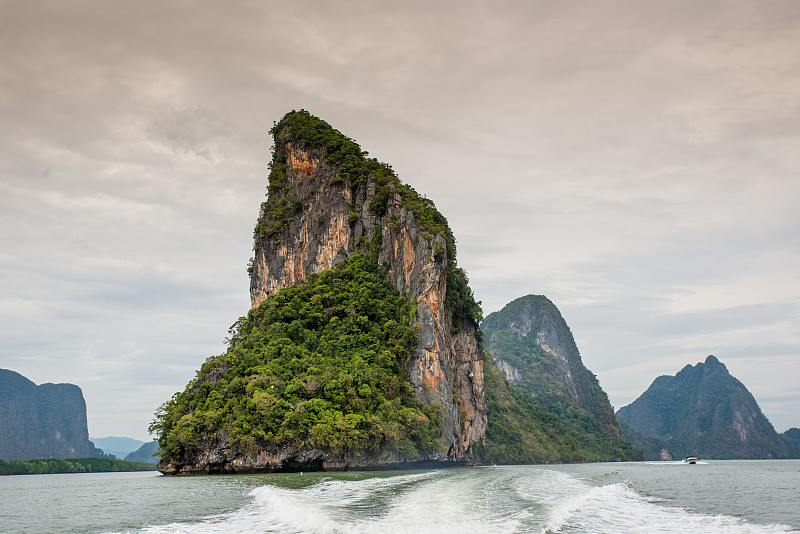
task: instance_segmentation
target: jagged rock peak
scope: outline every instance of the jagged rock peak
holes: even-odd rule
[[[695,365],[688,364],[683,367],[680,371],[688,371],[695,368],[711,370],[721,370],[727,373],[728,371],[726,366],[717,358],[713,354],[706,357],[705,362],[699,362]],[[667,376],[672,376],[670,375],[664,375]]]
[[[526,295],[507,304],[501,311],[490,314],[481,325],[486,337],[486,343],[498,366],[512,383],[528,390],[541,402],[557,413],[566,412],[567,404],[576,407],[592,417],[610,436],[619,437],[619,428],[607,396],[600,386],[596,378],[583,364],[571,331],[555,304],[543,295]]]
[[[437,210],[433,202],[400,181],[390,166],[368,156],[356,142],[305,110],[288,112],[271,130],[274,141],[267,200],[263,203],[255,230],[250,290],[252,307],[283,288],[303,283],[309,275],[330,269],[349,256],[362,253],[384,268],[388,278],[398,291],[414,300],[417,308],[412,322],[420,339],[408,375],[418,401],[443,406],[446,443],[451,458],[460,458],[485,434],[487,408],[483,379],[483,361],[478,324],[482,320],[480,305],[475,301],[465,272],[457,266],[455,239],[445,217]]]

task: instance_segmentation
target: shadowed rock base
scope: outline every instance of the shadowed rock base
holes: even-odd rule
[[[346,456],[319,449],[275,448],[264,449],[253,455],[233,455],[220,451],[196,450],[197,454],[186,454],[179,460],[163,460],[157,465],[158,470],[167,475],[237,474],[328,471],[418,469],[453,467],[466,465],[465,461],[446,460],[433,457],[428,458],[419,456],[410,457],[400,454],[383,454],[379,456],[361,455]]]

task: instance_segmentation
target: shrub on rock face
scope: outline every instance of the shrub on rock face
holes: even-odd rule
[[[232,327],[228,353],[208,360],[188,387],[162,406],[150,430],[158,433],[162,456],[174,457],[223,430],[229,437],[229,445],[239,451],[253,451],[266,444],[319,448],[335,451],[393,451],[414,455],[440,448],[441,418],[435,406],[420,406],[413,398],[405,376],[406,363],[418,340],[409,324],[414,312],[410,300],[391,287],[377,266],[360,254],[330,270],[309,277],[304,285],[286,288],[271,296]]]

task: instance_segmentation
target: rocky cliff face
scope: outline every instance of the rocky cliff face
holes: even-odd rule
[[[23,376],[10,370],[0,369],[0,458],[7,461],[52,458],[58,459],[97,456],[98,452],[88,438],[86,407],[81,388],[71,384],[43,384],[38,386]]]
[[[574,406],[585,412],[602,425],[603,429],[612,436],[619,437],[619,427],[607,397],[594,376],[583,364],[571,332],[556,306],[543,295],[529,295],[515,300],[504,307],[501,311],[490,314],[482,324],[486,339],[486,347],[493,356],[499,368],[510,382],[529,391],[543,404],[558,413],[568,406]]]
[[[250,295],[253,309],[284,288],[305,284],[311,275],[332,269],[354,255],[365,256],[382,268],[392,287],[415,303],[410,322],[418,341],[404,371],[414,397],[422,406],[435,407],[443,421],[442,446],[421,456],[387,452],[377,457],[345,455],[330,450],[260,443],[258,451],[239,454],[233,450],[226,432],[217,432],[186,448],[180,458],[166,458],[158,467],[165,473],[241,472],[310,469],[380,468],[432,462],[466,461],[471,455],[472,446],[485,436],[488,408],[484,386],[482,349],[479,339],[480,310],[468,288],[465,273],[456,266],[455,241],[445,219],[429,201],[398,180],[391,168],[367,157],[357,144],[317,118],[303,111],[288,113],[272,130],[275,142],[268,191],[254,232],[255,252],[251,267]],[[223,379],[231,364],[227,363],[202,376],[186,390],[190,397],[198,387]]]
[[[787,458],[791,452],[761,411],[756,401],[743,384],[730,375],[725,365],[712,355],[695,366],[688,365],[674,376],[661,376],[633,403],[620,409],[617,414],[628,422],[633,429],[645,436],[679,444],[675,446],[661,445],[660,457],[680,457],[683,451],[696,456],[723,459]]]
[[[455,269],[455,247],[448,244],[452,237],[444,221],[444,232],[437,233],[417,219],[424,211],[414,209],[413,203],[423,203],[426,212],[434,208],[428,199],[407,199],[415,193],[395,180],[383,180],[374,174],[367,174],[360,179],[344,175],[341,167],[325,157],[330,147],[318,146],[288,125],[274,131],[276,152],[273,168],[280,167],[282,172],[278,184],[270,184],[269,198],[262,210],[260,226],[274,229],[280,224],[280,231],[256,234],[255,252],[251,275],[251,301],[253,308],[282,288],[301,283],[310,275],[331,268],[348,256],[372,246],[379,264],[387,268],[389,277],[396,290],[416,300],[417,308],[413,323],[420,338],[415,355],[409,365],[408,377],[421,403],[441,405],[444,415],[445,441],[448,458],[462,458],[485,433],[488,409],[484,389],[482,352],[479,346],[477,324],[468,317],[458,316],[447,306],[448,270]],[[280,203],[290,207],[291,213],[271,209]]]

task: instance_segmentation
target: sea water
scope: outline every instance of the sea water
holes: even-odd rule
[[[611,533],[689,532],[730,533],[800,532],[800,460],[765,460],[761,461],[702,461],[695,465],[672,462],[608,463],[567,465],[479,467],[421,471],[314,473],[166,478],[154,472],[15,476],[0,477],[0,533],[104,532],[153,533]]]

